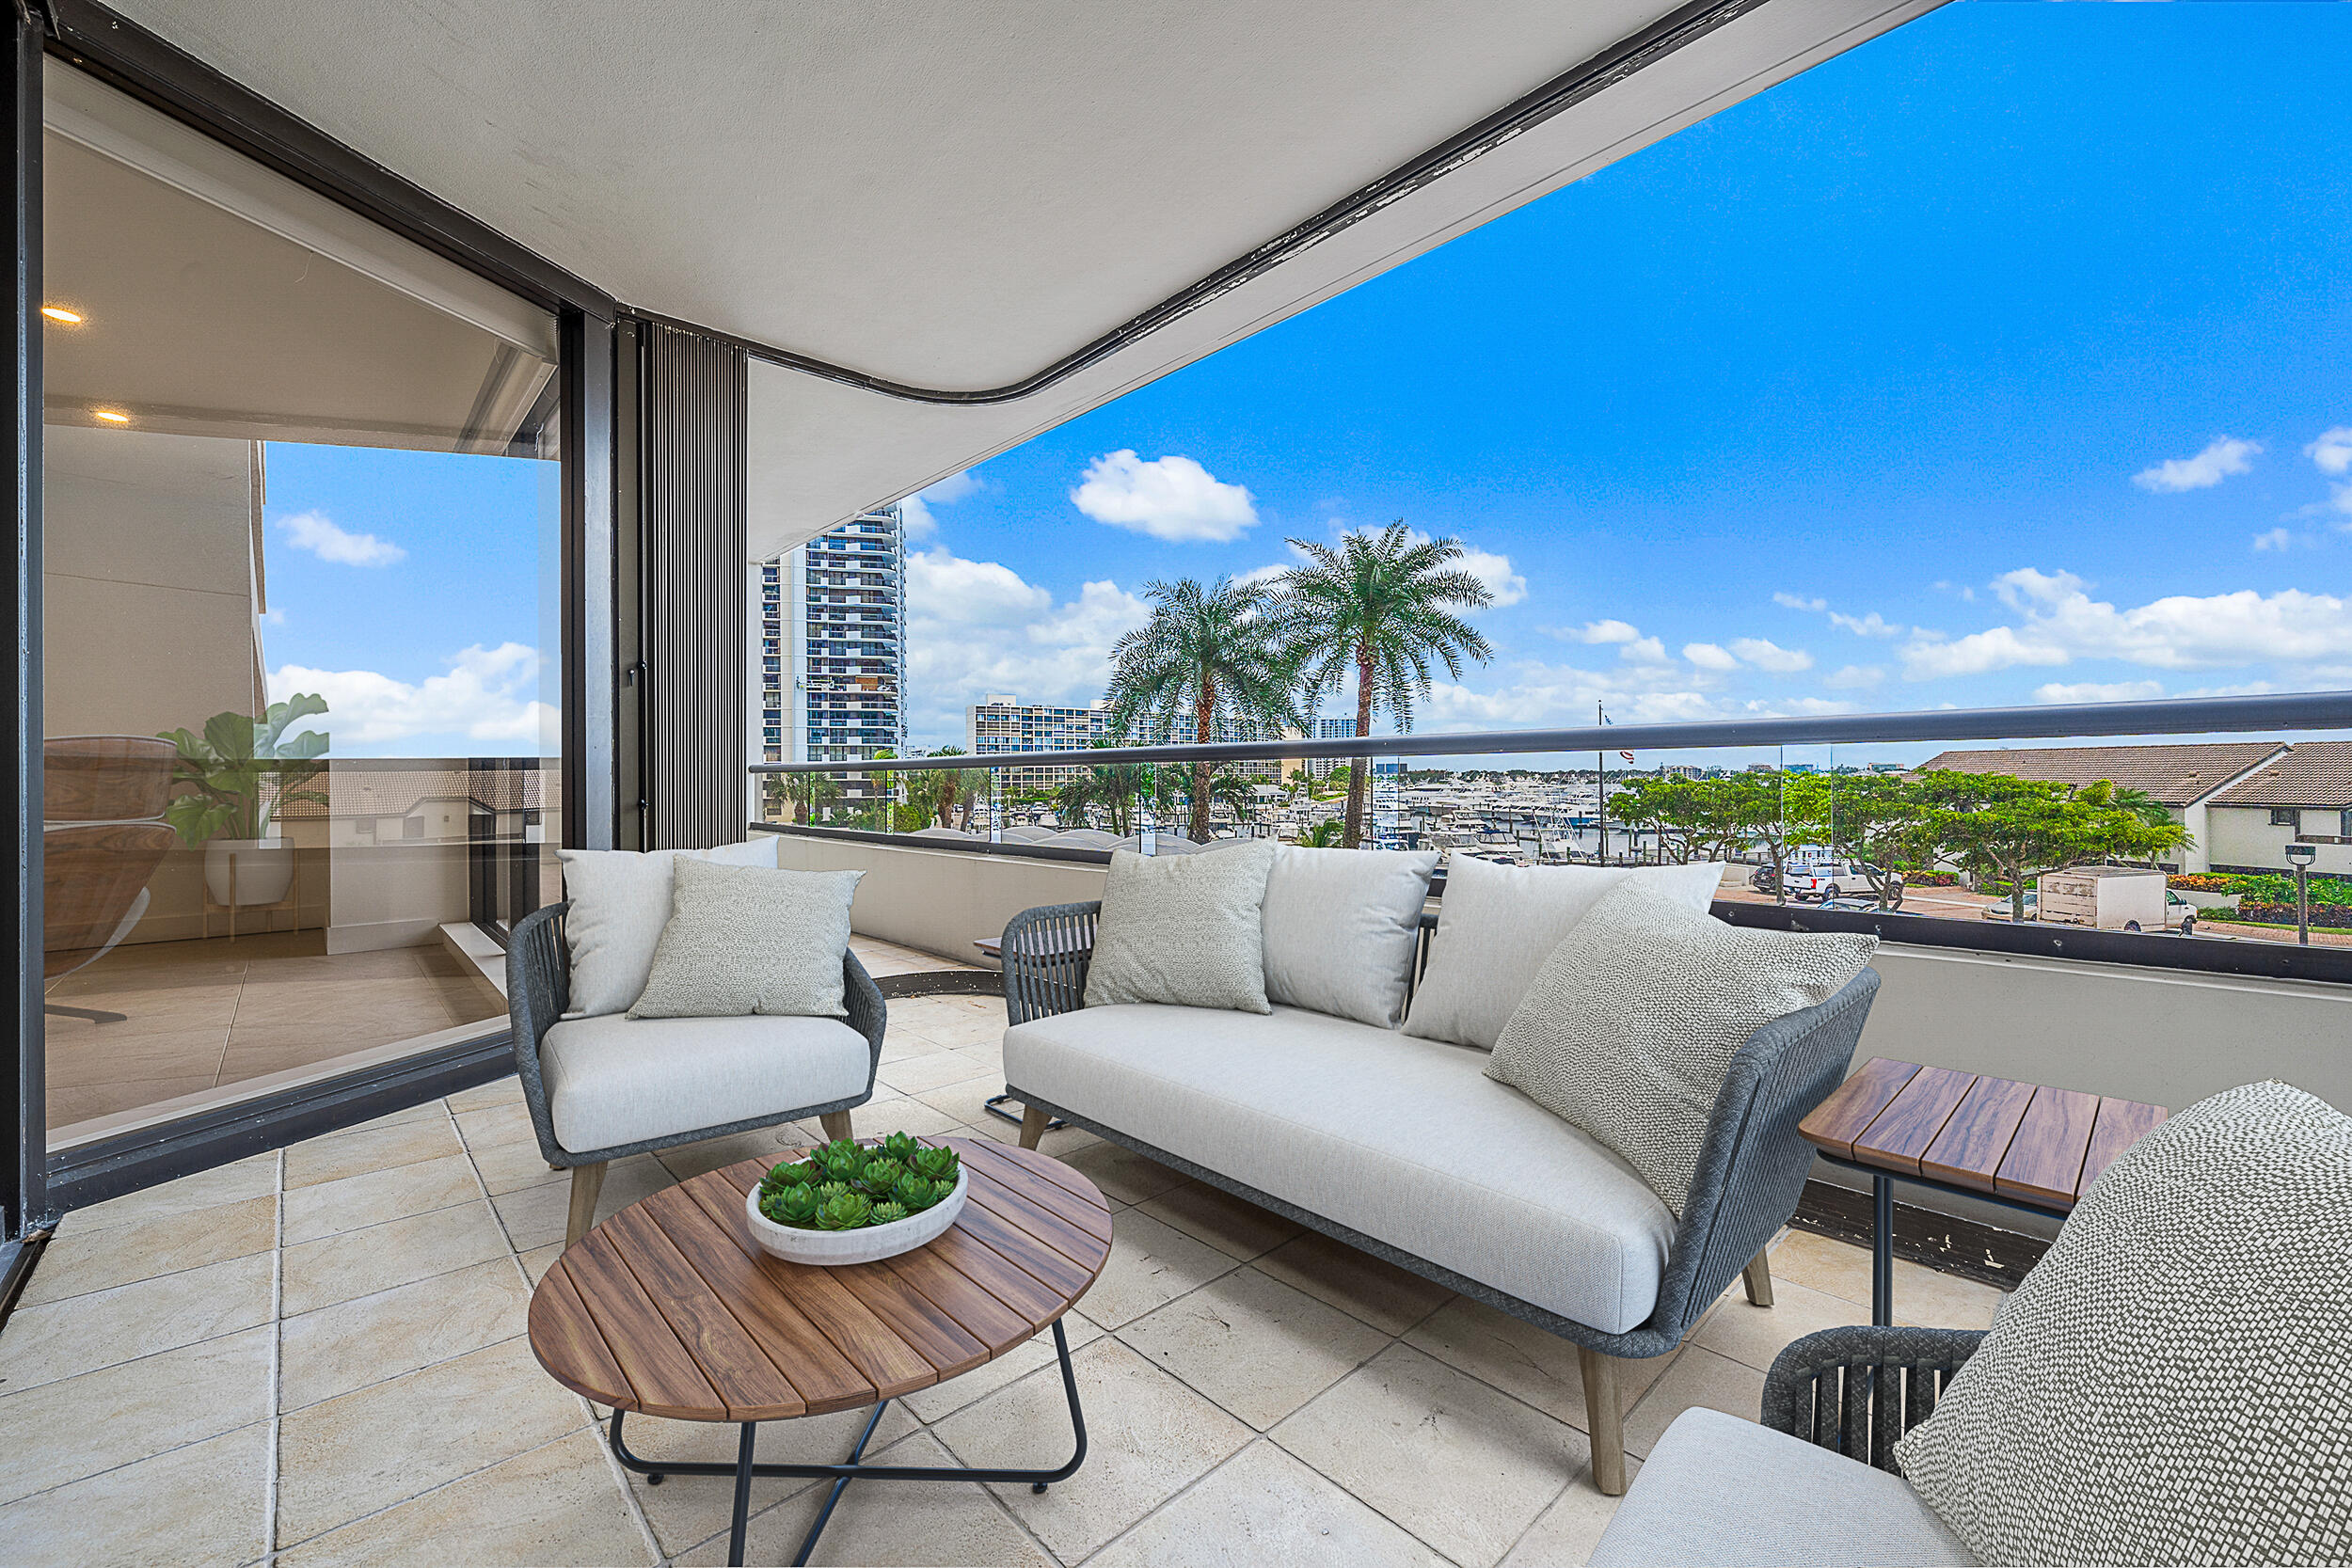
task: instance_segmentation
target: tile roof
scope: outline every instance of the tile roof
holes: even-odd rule
[[[2137,789],[2169,807],[2188,806],[2282,749],[2277,741],[2247,741],[1945,752],[1921,766],[1921,771],[1941,769],[1975,773],[1994,773],[2081,785],[2106,779],[2121,788]]]
[[[2352,741],[2297,742],[2286,754],[2245,782],[2217,797],[2213,804],[2231,806],[2352,808]]]

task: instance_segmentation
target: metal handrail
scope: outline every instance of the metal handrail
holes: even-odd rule
[[[1597,751],[1779,747],[1806,745],[2189,735],[2352,728],[2352,691],[2336,691],[2133,702],[1526,730],[1100,748],[840,762],[761,763],[749,765],[754,774],[830,773],[1306,758],[1422,757]]]

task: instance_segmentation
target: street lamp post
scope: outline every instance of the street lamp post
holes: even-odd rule
[[[2316,847],[2311,844],[2292,843],[2285,847],[2285,852],[2295,868],[2296,893],[2298,944],[2309,945],[2309,907],[2307,876],[2309,867],[2315,858]]]

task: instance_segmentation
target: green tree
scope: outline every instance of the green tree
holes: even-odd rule
[[[922,806],[929,815],[917,828],[933,825],[968,831],[978,802],[984,794],[985,776],[976,769],[932,768],[905,775],[908,803]],[[933,756],[963,756],[961,747],[944,746],[929,753]]]
[[[838,781],[830,775],[811,772],[767,776],[768,798],[771,806],[789,805],[793,821],[805,823],[814,821],[818,811],[839,800],[842,792]]]
[[[1343,824],[1336,817],[1318,822],[1301,832],[1296,840],[1297,845],[1306,847],[1337,847],[1343,832]]]
[[[1412,729],[1415,698],[1429,695],[1432,660],[1441,662],[1453,679],[1460,679],[1465,657],[1486,663],[1493,651],[1482,635],[1454,612],[1491,604],[1492,594],[1478,578],[1455,564],[1465,553],[1455,539],[1416,539],[1401,518],[1380,531],[1349,532],[1337,548],[1295,537],[1288,542],[1308,559],[1277,580],[1288,609],[1289,659],[1303,674],[1302,706],[1312,709],[1325,692],[1342,689],[1351,671],[1356,682],[1356,735],[1368,737],[1375,714],[1386,709],[1403,734]],[[1369,768],[1351,768],[1343,847],[1360,844]]]
[[[1937,851],[1933,802],[1926,790],[1914,781],[1894,775],[1869,774],[1836,779],[1833,784],[1835,836],[1869,882],[1881,908],[1900,909],[1904,889],[1897,875],[1904,869],[1931,869]]]
[[[1234,735],[1297,722],[1290,669],[1284,660],[1283,625],[1275,597],[1265,587],[1220,578],[1211,586],[1192,578],[1147,583],[1145,594],[1154,608],[1146,626],[1122,636],[1112,648],[1113,672],[1108,690],[1111,727],[1122,738],[1148,733],[1172,737],[1188,730],[1199,744],[1213,743],[1222,728]],[[1204,758],[1193,764],[1190,797],[1191,838],[1204,843],[1209,836],[1211,763]]]
[[[2042,872],[2090,861],[2147,858],[2194,842],[2182,825],[2171,821],[2151,822],[2129,806],[2116,803],[2114,786],[2104,781],[2082,786],[2001,775],[1938,771],[1923,774],[1917,784],[1931,804],[1931,827],[1939,848],[1975,874],[2009,883],[2011,920],[2023,922],[2025,887]]]

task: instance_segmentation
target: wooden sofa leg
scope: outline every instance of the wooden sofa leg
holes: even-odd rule
[[[1769,1249],[1759,1251],[1745,1267],[1743,1274],[1747,1297],[1751,1305],[1770,1308],[1773,1304],[1772,1283],[1769,1263]]]
[[[849,1140],[854,1137],[850,1111],[844,1110],[821,1114],[819,1119],[822,1130],[829,1140]]]
[[[1620,1358],[1579,1345],[1579,1363],[1585,1394],[1592,1472],[1596,1486],[1604,1496],[1621,1497],[1626,1489],[1619,1370]]]
[[[1037,1148],[1050,1122],[1050,1113],[1037,1106],[1025,1106],[1019,1142],[1022,1148],[1033,1150]]]
[[[566,1247],[578,1244],[594,1224],[596,1207],[607,1168],[604,1162],[573,1166],[566,1236]]]

